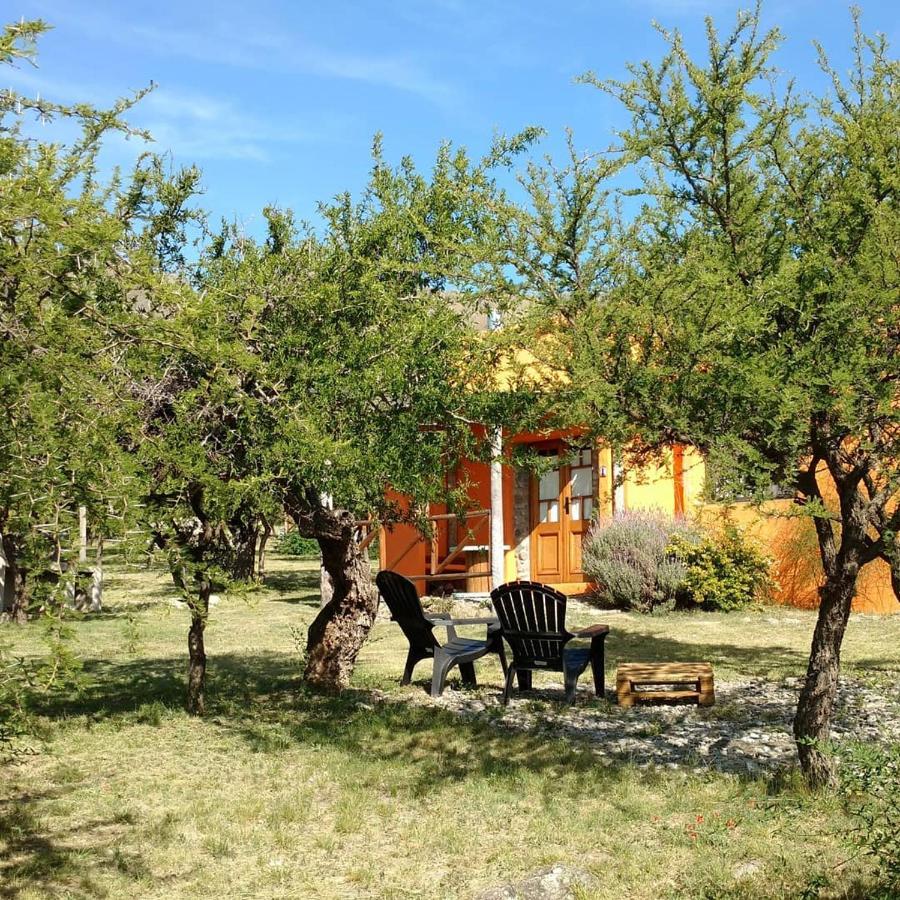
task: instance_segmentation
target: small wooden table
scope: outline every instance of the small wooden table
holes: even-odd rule
[[[659,700],[695,700],[701,706],[711,706],[714,702],[714,683],[712,666],[708,663],[673,663],[622,663],[617,667],[616,688],[619,705],[626,708],[633,706],[636,701]],[[679,689],[661,690],[642,690],[637,686],[654,684],[677,685]]]

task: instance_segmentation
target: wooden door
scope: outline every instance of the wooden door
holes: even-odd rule
[[[542,475],[533,479],[532,490],[532,576],[535,580],[559,583],[584,581],[585,577],[582,567],[582,541],[590,523],[594,501],[593,454],[590,448],[577,450],[563,458],[561,446],[557,444],[537,449],[539,454],[555,464]]]
[[[564,480],[562,499],[563,514],[562,519],[565,548],[565,580],[569,582],[578,582],[586,579],[582,566],[582,542],[590,524],[594,501],[593,454],[591,448],[583,448],[573,452],[563,470]]]
[[[560,463],[560,446],[539,447],[538,451],[553,467],[532,479],[532,534],[531,545],[533,578],[538,581],[557,582],[563,581],[565,571],[564,554],[565,550],[562,524],[563,504],[562,491],[564,483]]]

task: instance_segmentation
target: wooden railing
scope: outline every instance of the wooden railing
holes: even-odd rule
[[[462,580],[468,577],[468,571],[447,572],[448,567],[462,556],[466,551],[466,547],[474,543],[485,546],[488,556],[488,574],[491,570],[490,526],[491,516],[491,509],[480,509],[457,515],[453,513],[430,515],[425,518],[433,525],[431,538],[426,538],[417,532],[413,538],[396,557],[386,561],[385,568],[394,570],[415,546],[426,541],[430,544],[428,558],[428,572],[420,575],[406,575],[413,581],[423,580],[427,583],[445,581]],[[458,530],[455,546],[449,546],[449,524],[454,521],[465,525],[465,529],[461,534]],[[441,560],[440,548],[442,539],[446,534],[448,549],[447,555]],[[483,525],[485,530],[485,538],[479,542],[477,534]],[[445,523],[448,530],[443,535],[441,527]]]

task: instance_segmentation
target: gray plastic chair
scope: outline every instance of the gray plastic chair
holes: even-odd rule
[[[405,685],[410,683],[414,667],[423,659],[433,658],[431,696],[438,697],[442,694],[451,667],[458,665],[463,682],[472,686],[476,685],[474,662],[489,653],[498,653],[505,676],[507,671],[507,664],[499,625],[494,617],[452,619],[448,616],[425,614],[414,584],[403,576],[385,569],[376,575],[376,584],[391,613],[392,620],[398,623],[409,642],[409,649],[401,683]],[[456,625],[487,624],[487,634],[484,640],[473,639],[457,636]],[[442,645],[432,633],[436,625],[447,629],[447,641]]]

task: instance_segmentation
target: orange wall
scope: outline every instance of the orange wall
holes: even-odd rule
[[[824,578],[814,526],[809,518],[788,514],[795,508],[792,500],[768,501],[759,507],[750,503],[736,503],[729,506],[707,505],[702,507],[699,514],[702,521],[714,525],[729,520],[740,527],[773,561],[772,573],[779,586],[774,598],[778,602],[802,608],[815,609],[818,605],[818,589]],[[888,565],[879,559],[861,569],[852,609],[856,612],[887,614],[900,612],[900,606],[893,593]]]

